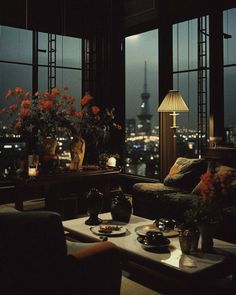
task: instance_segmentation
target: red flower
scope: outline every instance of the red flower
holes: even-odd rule
[[[21,105],[22,107],[26,108],[30,107],[31,103],[32,102],[28,99],[24,99],[26,100],[22,100]]]
[[[7,99],[12,96],[14,95],[14,91],[10,89],[9,89],[5,97],[7,98],[5,99]]]
[[[17,94],[19,96],[23,94],[23,89],[21,87],[17,87],[16,86],[15,91]]]
[[[92,108],[91,109],[93,114],[95,115],[99,113],[100,112],[100,108],[96,106],[92,106]]]
[[[30,112],[31,111],[27,108],[23,108],[20,113],[21,118],[22,117],[26,117],[29,116]]]
[[[91,94],[87,92],[84,96],[80,101],[80,105],[82,106],[86,106],[84,105],[88,104],[89,101],[93,99],[94,98],[90,95]]]
[[[18,107],[19,106],[15,103],[16,104],[13,104],[9,107],[12,112],[16,110]]]

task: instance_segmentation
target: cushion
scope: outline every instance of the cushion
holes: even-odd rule
[[[219,176],[217,177],[223,178],[227,175],[230,174],[230,182],[226,184],[226,190],[224,194],[226,194],[230,196],[236,195],[236,169],[232,167],[223,165],[219,165],[215,167],[215,171],[212,172],[214,172]],[[201,179],[200,181],[193,190],[192,193],[200,195],[202,188],[203,183]]]
[[[207,167],[207,163],[205,159],[200,159],[196,158],[192,159],[189,158],[179,157],[171,168],[167,176],[165,177],[164,182],[165,185],[174,187],[178,187],[182,189],[187,191],[191,191],[196,185],[199,181],[201,173],[202,174],[206,171]]]
[[[165,193],[174,192],[178,191],[179,189],[171,187],[166,186],[162,183],[135,183],[133,187],[134,191],[143,193],[144,191],[146,195],[147,194],[155,194],[155,195],[161,192],[161,193]]]

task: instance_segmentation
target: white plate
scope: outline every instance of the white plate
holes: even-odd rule
[[[125,234],[127,230],[125,227],[118,225],[110,224],[112,225],[107,224],[105,225],[100,225],[92,227],[90,229],[93,233],[97,235],[108,236],[117,236]],[[110,227],[108,226],[113,227],[119,227],[119,230],[113,230],[110,232],[100,232],[102,226],[103,227]]]

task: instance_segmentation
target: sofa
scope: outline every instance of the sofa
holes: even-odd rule
[[[170,218],[175,220],[180,223],[184,223],[185,219],[184,215],[187,209],[191,208],[195,199],[199,197],[198,187],[200,182],[200,176],[207,171],[217,168],[224,167],[233,171],[232,190],[232,205],[236,207],[236,171],[233,167],[223,166],[222,163],[210,162],[205,159],[191,159],[182,157],[178,157],[163,182],[147,183],[149,182],[140,182],[133,185],[133,214],[154,220],[162,218]],[[230,242],[236,243],[236,235],[232,235],[232,224],[235,224],[236,220],[236,209],[225,214],[222,224],[221,222],[218,227],[216,233],[216,237]]]
[[[84,247],[78,251],[74,247],[74,251],[68,253],[67,246],[60,215],[53,212],[19,212],[12,210],[8,212],[3,210],[0,214],[0,284],[2,294],[71,294],[81,294],[86,295],[99,294],[116,295],[120,294],[121,272],[119,253],[118,248],[110,242],[99,242],[94,245],[92,244],[88,247]]]

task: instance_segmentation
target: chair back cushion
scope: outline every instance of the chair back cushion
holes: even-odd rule
[[[65,238],[60,216],[59,214],[52,212],[9,212],[9,213],[0,213],[0,283],[2,287],[4,283],[5,291],[14,291],[17,285],[21,286],[22,290],[30,289],[30,285],[35,287],[39,286],[44,290],[43,285],[46,289],[47,282],[54,269],[54,273],[65,258],[67,254]]]
[[[191,191],[196,185],[199,181],[200,179],[200,175],[207,171],[207,161],[203,159],[194,158],[194,159],[179,157],[171,168],[167,176],[165,177],[164,182],[165,185],[175,187],[181,188],[182,190]]]

